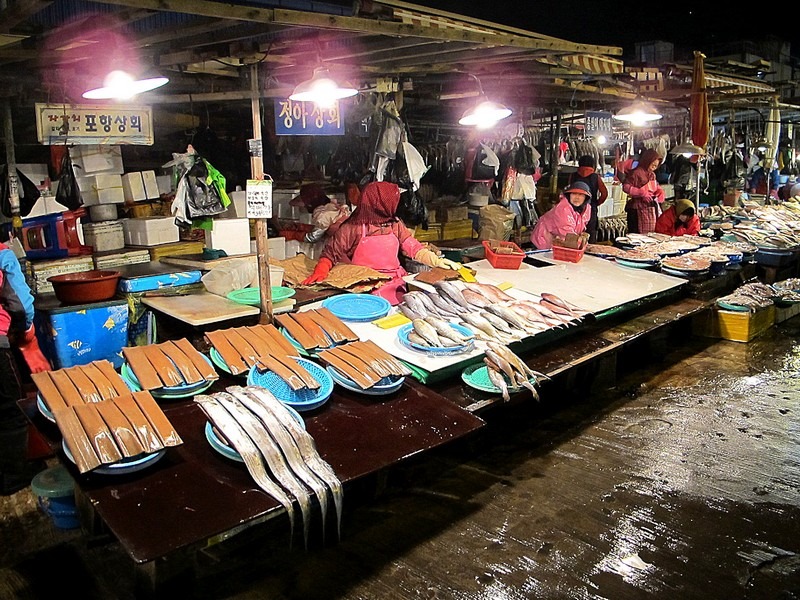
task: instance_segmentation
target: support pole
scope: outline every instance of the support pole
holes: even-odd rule
[[[267,223],[265,218],[256,218],[255,223],[255,235],[261,310],[259,317],[259,324],[268,324],[272,322],[273,312],[269,263],[269,251]],[[264,180],[263,167],[263,147],[261,127],[260,102],[260,95],[258,85],[258,65],[254,63],[251,67],[251,107],[253,126],[253,137],[262,149],[258,152],[251,151],[251,175],[253,179]]]
[[[558,176],[560,168],[558,162],[560,139],[560,133],[562,121],[562,114],[560,109],[556,109],[556,118],[555,129],[551,141],[551,172],[552,172],[550,184],[551,199],[555,205],[558,201]]]
[[[7,160],[6,164],[9,194],[9,205],[11,209],[13,235],[16,239],[21,240],[22,232],[22,222],[20,214],[20,210],[19,193],[15,153],[12,116],[10,102],[8,98],[2,99],[4,128],[5,147]]]

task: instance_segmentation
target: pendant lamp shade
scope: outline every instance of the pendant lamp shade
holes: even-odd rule
[[[508,117],[512,114],[512,110],[503,104],[489,100],[484,91],[480,79],[471,73],[470,76],[477,82],[479,94],[477,102],[471,107],[464,112],[459,120],[459,125],[469,126],[473,126],[479,129],[488,129],[494,126],[498,122]]]
[[[105,78],[102,87],[91,89],[83,93],[82,97],[88,99],[106,99],[127,100],[132,98],[141,93],[155,89],[164,85],[170,81],[165,77],[157,77],[142,79],[136,79],[127,72],[120,70],[116,70],[109,73]]]
[[[323,107],[327,107],[331,106],[338,100],[356,95],[359,91],[348,84],[340,85],[331,77],[327,67],[319,67],[314,70],[312,78],[302,82],[296,86],[289,98],[294,101],[312,102]]]
[[[688,158],[692,156],[702,156],[706,154],[705,150],[691,141],[687,140],[679,144],[678,144],[670,150],[670,154],[677,155],[683,155]]]
[[[628,122],[635,126],[641,126],[647,123],[661,119],[663,115],[659,112],[650,104],[641,100],[637,100],[632,104],[621,109],[613,117],[617,119]]]

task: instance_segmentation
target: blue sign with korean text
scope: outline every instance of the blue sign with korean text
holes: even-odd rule
[[[274,99],[275,126],[277,135],[343,135],[345,132],[342,112],[338,101],[331,107],[323,108],[311,102],[299,102],[288,99]]]

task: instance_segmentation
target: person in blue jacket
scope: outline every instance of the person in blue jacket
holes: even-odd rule
[[[34,327],[34,304],[33,297],[21,269],[19,261],[11,249],[0,242],[0,492],[4,495],[12,494],[29,485],[37,465],[28,461],[28,425],[25,417],[16,403],[23,395],[20,373],[13,347],[18,348],[31,373],[50,370],[51,366],[39,348]]]

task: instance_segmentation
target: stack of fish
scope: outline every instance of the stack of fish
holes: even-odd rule
[[[772,286],[755,281],[743,285],[738,288],[731,294],[718,298],[716,302],[730,305],[746,307],[753,312],[759,309],[768,307],[773,304],[775,299],[779,298],[779,294]]]
[[[435,348],[452,348],[467,347],[476,336],[472,335],[465,335],[453,327],[450,322],[432,314],[426,316],[412,319],[412,329],[408,335],[408,341],[419,346]]]
[[[506,347],[500,344],[488,342],[483,361],[486,365],[490,381],[500,390],[504,400],[508,401],[510,397],[509,390],[517,389],[521,386],[530,390],[534,398],[538,401],[539,397],[536,387],[539,379],[547,378],[544,374],[534,371],[519,357]]]
[[[248,471],[259,487],[282,505],[289,516],[292,537],[294,532],[295,516],[294,501],[298,503],[303,521],[304,540],[307,547],[313,495],[317,498],[320,505],[324,538],[328,506],[331,498],[337,515],[337,531],[340,536],[343,493],[342,484],[329,464],[322,459],[316,448],[314,440],[277,399],[267,390],[257,387],[231,386],[226,391],[208,395],[198,394],[194,399],[213,425],[240,455]]]
[[[439,281],[433,284],[435,292],[412,291],[405,294],[398,308],[413,323],[418,320],[424,321],[439,333],[436,323],[442,320],[458,322],[472,331],[478,340],[499,342],[505,344],[551,329],[577,323],[589,313],[553,294],[543,293],[531,300],[517,299],[493,285],[476,282]],[[415,332],[425,338],[415,326]],[[464,343],[456,337],[455,342]]]

